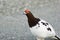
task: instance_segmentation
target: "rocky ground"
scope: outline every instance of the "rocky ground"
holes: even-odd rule
[[[35,17],[38,17],[43,19],[49,22],[54,28],[57,34],[60,36],[60,0],[0,0],[0,40],[36,40],[36,39],[31,33],[29,29],[26,16],[24,14],[24,8],[26,8],[30,9],[32,13],[33,13]],[[50,40],[50,38],[49,38],[45,40]]]

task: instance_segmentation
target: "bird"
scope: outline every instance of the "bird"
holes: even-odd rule
[[[38,18],[35,17],[29,9],[25,9],[24,12],[27,17],[27,21],[29,26],[29,28],[31,32],[36,38],[38,40],[46,40],[44,39],[49,37],[52,38],[59,40],[60,40],[60,39],[57,35],[51,24],[50,24],[46,21],[42,19]]]

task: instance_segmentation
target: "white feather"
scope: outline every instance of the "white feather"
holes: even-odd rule
[[[36,24],[34,27],[30,28],[31,31],[33,35],[37,37],[37,38],[41,38],[39,39],[36,40],[40,40],[42,38],[53,37],[56,35],[56,34],[52,26],[47,22],[41,19],[41,21],[37,22],[41,25]],[[46,26],[41,23],[41,22],[48,23],[48,25]],[[50,28],[51,30],[52,31],[48,31],[47,28]],[[38,27],[39,26],[41,27]]]

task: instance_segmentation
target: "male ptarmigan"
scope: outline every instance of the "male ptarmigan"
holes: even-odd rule
[[[56,39],[60,40],[59,36],[58,38],[52,26],[47,22],[41,19],[34,17],[30,10],[29,9],[25,9],[25,11],[24,12],[27,17],[28,21],[29,27],[33,35],[36,36],[37,40],[43,40],[48,37],[56,38]]]

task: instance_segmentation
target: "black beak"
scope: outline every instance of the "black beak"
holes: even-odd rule
[[[60,38],[57,36],[54,37],[58,39],[56,40],[60,40]]]

